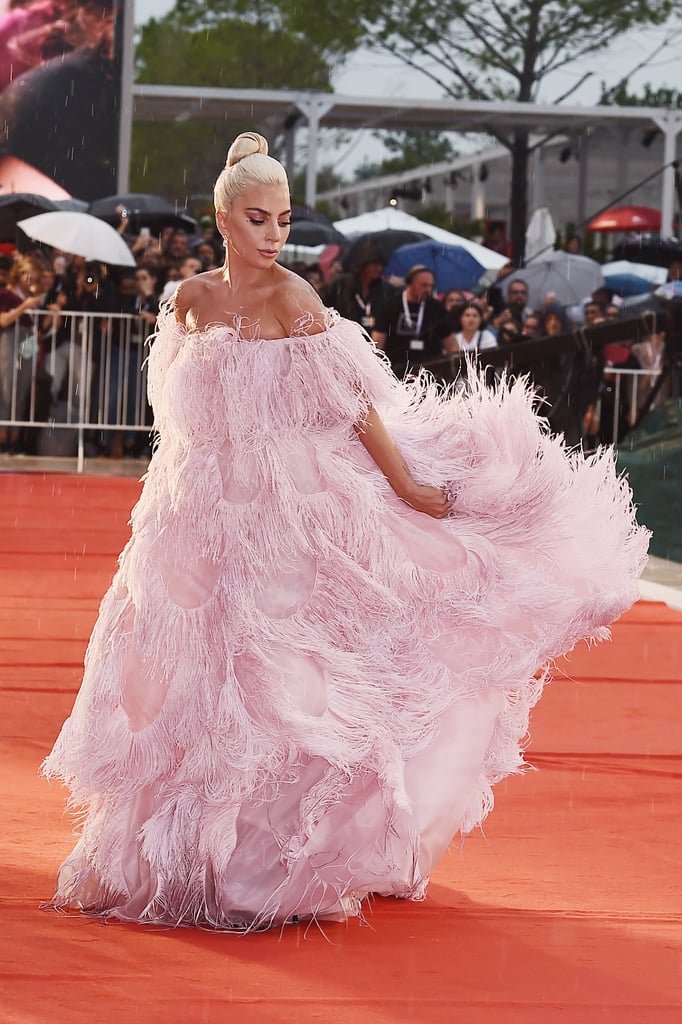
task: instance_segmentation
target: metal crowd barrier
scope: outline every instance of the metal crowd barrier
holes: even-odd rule
[[[604,372],[613,380],[614,388],[614,408],[611,435],[612,445],[617,446],[619,438],[619,412],[623,398],[627,403],[627,422],[631,426],[636,422],[642,398],[639,393],[639,384],[641,380],[649,385],[647,390],[651,391],[662,372],[661,368],[641,369],[631,369],[608,367]],[[630,392],[628,397],[627,392],[628,386]]]
[[[148,323],[138,316],[128,314],[38,311],[30,312],[31,328],[18,322],[0,332],[0,428],[35,428],[40,430],[36,454],[48,457],[76,457],[78,472],[83,472],[87,453],[106,434],[117,433],[129,439],[136,434],[150,434],[152,419],[147,400],[146,339],[151,332]],[[638,384],[641,379],[649,378],[650,390],[661,369],[621,369],[609,367],[606,371],[615,391],[611,436],[617,445],[624,400],[627,404],[627,420],[630,425],[635,422],[641,403]]]
[[[128,438],[151,431],[151,415],[147,401],[146,340],[151,331],[148,323],[137,315],[108,313],[60,312],[37,310],[25,315],[31,319],[31,327],[20,321],[0,332],[0,426],[7,428],[39,428],[37,454],[52,457],[76,457],[78,472],[83,472],[87,449],[95,449],[105,435],[116,433]]]

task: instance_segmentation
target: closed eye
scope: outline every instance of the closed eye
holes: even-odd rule
[[[249,218],[250,223],[257,225],[262,225],[266,223],[266,221],[261,219]],[[291,226],[291,220],[286,222],[279,222],[278,227],[282,228]]]

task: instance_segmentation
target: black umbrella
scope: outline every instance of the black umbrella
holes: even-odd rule
[[[312,247],[332,244],[343,245],[348,241],[340,232],[335,229],[331,223],[327,224],[321,222],[309,220],[292,221],[287,244]]]
[[[331,220],[323,213],[311,207],[302,205],[293,205],[291,211],[291,217],[292,223],[302,221],[309,221],[330,226],[333,226]]]
[[[667,300],[663,297],[650,292],[650,294],[630,296],[625,298],[621,305],[622,316],[627,317],[639,315],[649,312],[653,312],[657,313],[663,311],[666,307]]]
[[[96,200],[90,204],[88,212],[93,215],[114,225],[118,225],[120,216],[117,208],[122,207],[128,211],[128,223],[132,232],[139,232],[141,227],[148,227],[156,232],[168,227],[185,230],[190,234],[195,234],[198,230],[197,221],[186,213],[178,212],[173,204],[161,196],[151,194],[126,193],[104,197]]]
[[[682,260],[682,242],[675,239],[644,239],[635,241],[625,241],[616,246],[613,253],[613,259],[622,259],[667,268],[675,260]]]
[[[87,212],[89,211],[90,202],[72,197],[67,199],[55,200],[53,201],[56,209],[64,211]]]
[[[429,239],[425,234],[411,230],[401,229],[386,229],[380,231],[363,234],[354,239],[343,259],[343,265],[346,270],[353,270],[366,253],[370,251],[378,251],[382,257],[385,264],[389,262],[391,256],[395,250],[401,246]]]
[[[16,226],[19,221],[41,213],[54,211],[59,208],[55,202],[43,196],[25,193],[9,193],[0,195],[0,242],[14,242],[16,235]]]

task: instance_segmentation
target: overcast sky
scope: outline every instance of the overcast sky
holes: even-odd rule
[[[647,56],[657,50],[665,39],[670,38],[667,47],[644,69],[631,78],[629,89],[637,92],[647,83],[660,87],[680,87],[679,69],[682,58],[682,27],[672,32],[671,27],[629,32],[620,37],[612,52],[599,55],[597,72],[575,92],[568,102],[578,105],[591,105],[597,101],[602,80],[611,85],[629,74]],[[345,95],[438,98],[442,93],[428,77],[410,69],[389,55],[370,55],[360,51],[348,59],[342,70],[335,75],[333,81],[335,92]],[[341,152],[335,151],[334,166],[349,177],[352,169],[366,157],[373,160],[378,158],[381,151],[370,132],[360,132]],[[551,103],[564,93],[594,65],[594,59],[570,66],[570,70],[553,74],[544,81],[540,97],[542,101]],[[173,8],[175,0],[135,0],[136,24],[141,24],[153,17],[161,17]]]

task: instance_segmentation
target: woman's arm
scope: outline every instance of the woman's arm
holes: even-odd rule
[[[41,296],[29,296],[17,306],[5,312],[0,312],[0,328],[4,329],[15,323],[26,311],[38,308],[41,303]]]
[[[416,510],[441,520],[450,513],[453,503],[442,488],[416,484],[397,447],[390,436],[382,420],[374,408],[370,407],[362,420],[354,426],[359,439],[388,481],[396,495]]]

